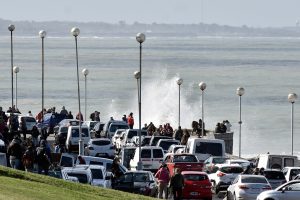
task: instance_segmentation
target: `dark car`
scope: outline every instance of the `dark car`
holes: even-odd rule
[[[120,190],[126,192],[134,193],[149,196],[156,197],[157,193],[157,184],[154,177],[152,173],[148,171],[127,171],[117,179],[113,189]]]
[[[262,174],[266,177],[272,188],[273,189],[274,189],[283,184],[286,183],[286,180],[284,175],[282,171],[276,170],[266,169],[265,171],[264,169],[264,174]]]

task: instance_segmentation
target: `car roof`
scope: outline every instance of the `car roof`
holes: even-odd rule
[[[134,171],[130,171],[132,170],[124,172],[127,173],[146,173],[150,174],[152,172],[148,171],[142,170]]]
[[[183,171],[180,173],[184,175],[187,174],[194,174],[207,175],[207,173],[206,172],[194,171]]]
[[[214,166],[220,167],[218,168],[227,167],[238,167],[243,168],[238,164],[217,164]]]

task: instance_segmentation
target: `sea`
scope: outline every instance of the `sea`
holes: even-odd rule
[[[141,90],[142,108],[141,118],[142,124],[153,122],[157,126],[161,124],[170,123],[173,128],[177,128],[179,123],[179,87],[175,81],[179,78],[183,78],[183,83],[180,87],[180,125],[184,128],[191,128],[192,121],[197,121],[202,117],[202,98],[205,124],[207,129],[214,130],[217,123],[226,120],[231,122],[234,133],[234,154],[238,154],[239,128],[239,97],[236,93],[237,87],[244,87],[245,93],[241,98],[241,116],[242,120],[241,139],[241,153],[243,157],[252,157],[262,153],[291,154],[291,109],[292,105],[287,98],[289,93],[295,93],[300,95],[300,38],[271,37],[150,37],[146,36],[146,40],[142,45],[142,86]],[[137,81],[134,77],[134,72],[139,70],[139,44],[134,37],[90,37],[78,36],[78,53],[81,108],[84,117],[88,118],[91,112],[100,111],[101,121],[106,122],[109,118],[120,119],[125,114],[132,112],[135,119],[134,127],[138,128],[139,117],[138,112],[138,94]],[[79,112],[78,98],[75,41],[73,36],[65,37],[53,37],[49,36],[44,39],[45,45],[44,53],[45,59],[45,108],[55,107],[59,113],[63,105],[75,115]],[[16,79],[17,81],[17,106],[22,113],[26,115],[29,110],[35,115],[42,109],[42,41],[38,36],[30,37],[24,37],[17,35],[13,37],[13,65],[20,67],[20,73],[14,75],[14,105],[16,100]],[[0,105],[6,111],[11,104],[11,61],[10,36],[1,36],[0,41]],[[296,100],[294,104],[294,154],[300,155],[300,106]],[[198,86],[200,82],[205,82],[207,86],[202,97],[202,93]],[[85,68],[89,70],[86,81],[86,99],[85,96],[85,78],[81,71]],[[85,98],[87,106],[85,114]]]

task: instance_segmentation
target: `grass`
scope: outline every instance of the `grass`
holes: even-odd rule
[[[11,200],[41,200],[39,199],[48,200],[61,200],[66,199],[77,200],[115,200],[119,199],[126,200],[131,200],[135,199],[140,200],[149,200],[153,198],[134,194],[132,194],[114,190],[101,188],[83,184],[70,182],[46,176],[12,169],[6,167],[0,166],[0,199]]]

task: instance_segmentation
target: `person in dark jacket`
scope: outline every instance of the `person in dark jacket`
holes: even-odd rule
[[[21,169],[22,150],[22,147],[20,141],[16,136],[9,145],[7,151],[8,156],[9,154],[10,165],[12,168],[17,169]]]
[[[51,163],[50,158],[48,153],[47,155],[46,142],[42,140],[39,147],[37,147],[36,152],[36,160],[38,167],[38,173],[41,174],[43,170],[44,172],[45,173],[43,174],[48,175],[49,165],[50,167]]]
[[[181,175],[181,170],[178,168],[175,169],[175,174],[171,177],[170,182],[170,187],[172,188],[173,198],[175,200],[181,200],[182,198],[182,191],[184,187],[184,178],[182,174]]]

